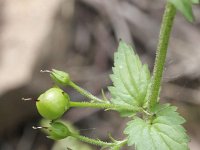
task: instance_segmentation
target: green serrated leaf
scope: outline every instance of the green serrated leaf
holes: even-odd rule
[[[191,0],[171,0],[167,0],[170,2],[185,16],[188,21],[192,22],[194,21],[194,17],[192,9],[192,4]],[[196,0],[192,0],[193,1],[198,1]]]
[[[177,108],[168,104],[162,105],[158,104],[155,108],[154,112],[155,114],[155,118],[151,121],[142,119],[137,117],[133,120],[129,122],[128,123],[124,133],[128,135],[128,145],[130,146],[135,144],[136,150],[189,150],[188,145],[189,139],[185,131],[185,129],[181,126],[185,121],[185,119],[179,115],[176,111]]]
[[[112,76],[111,74],[110,76],[114,86],[112,86],[108,88],[111,93],[112,97],[111,102],[118,105],[128,105],[134,107],[142,107],[147,101],[145,97],[146,97],[148,86],[150,82],[150,73],[148,69],[147,65],[142,65],[142,64],[139,58],[134,52],[131,46],[122,41],[120,41],[119,45],[118,50],[114,55],[114,67],[112,68],[113,72]],[[128,117],[130,114],[126,112],[125,113]],[[122,110],[121,113],[123,113]]]

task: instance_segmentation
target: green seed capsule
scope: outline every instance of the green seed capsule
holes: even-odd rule
[[[52,125],[48,128],[48,132],[49,136],[46,136],[51,139],[58,140],[63,139],[71,135],[71,133],[68,128],[67,126],[60,122],[54,122],[50,124]]]
[[[40,95],[36,104],[37,109],[41,116],[45,117],[44,118],[52,120],[60,118],[64,113],[65,111],[69,109],[69,99],[70,101],[68,94],[67,95],[64,91],[57,87],[52,87],[54,88],[51,88],[44,93]]]
[[[51,71],[50,76],[55,83],[65,86],[69,84],[70,80],[69,74],[65,72],[54,69],[52,69],[52,73]]]

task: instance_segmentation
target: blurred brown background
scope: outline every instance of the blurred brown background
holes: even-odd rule
[[[107,95],[107,86],[111,84],[109,77],[113,63],[113,54],[117,46],[118,40],[121,39],[135,46],[137,52],[140,56],[143,62],[148,64],[152,71],[155,55],[156,46],[165,0],[122,0],[0,0],[0,117],[0,150],[47,150],[52,149],[54,142],[46,138],[44,134],[31,128],[33,125],[37,125],[40,119],[35,107],[35,103],[21,101],[21,97],[31,97],[36,99],[38,95],[53,85],[52,81],[49,78],[48,74],[40,73],[41,69],[49,69],[54,68],[63,70],[69,73],[74,81],[97,96],[101,95],[100,90],[104,89]],[[161,100],[170,102],[179,107],[178,111],[186,118],[187,122],[185,126],[191,138],[190,146],[191,150],[200,150],[200,6],[194,6],[194,11],[196,18],[195,24],[188,23],[178,12],[172,34],[164,76]],[[87,136],[107,140],[108,131],[117,139],[123,138],[123,131],[127,119],[121,118],[117,113],[91,109],[71,109],[63,118],[71,122],[79,129],[81,133]],[[77,101],[83,100],[83,97],[69,87],[65,89],[70,95],[72,100]],[[67,149],[65,143],[63,149]],[[57,147],[53,149],[62,149]]]

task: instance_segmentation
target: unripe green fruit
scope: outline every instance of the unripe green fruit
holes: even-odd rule
[[[45,117],[44,118],[52,120],[60,118],[64,113],[65,111],[69,109],[69,97],[64,91],[57,87],[52,87],[54,88],[51,88],[44,93],[40,95],[36,104],[37,109],[41,116]]]
[[[48,134],[50,135],[47,137],[55,140],[58,140],[63,139],[71,135],[71,133],[68,128],[67,126],[60,122],[55,122],[51,123],[51,125],[48,129]]]
[[[69,84],[70,80],[69,74],[65,72],[54,69],[52,69],[52,73],[51,71],[50,76],[55,83],[65,86]]]

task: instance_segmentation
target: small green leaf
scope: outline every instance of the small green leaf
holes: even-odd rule
[[[192,1],[191,3],[191,0],[169,0],[169,2],[170,2],[184,15],[188,21],[192,22],[194,21],[194,17],[192,9],[192,3],[193,2],[195,1],[196,2],[197,0],[192,0]]]
[[[114,86],[111,86],[108,88],[111,93],[112,97],[111,102],[118,105],[128,105],[133,107],[140,107],[144,106],[147,101],[146,98],[149,82],[150,84],[150,73],[148,69],[147,65],[142,65],[142,64],[139,58],[134,52],[131,46],[122,41],[120,41],[119,45],[118,50],[114,55],[114,67],[112,68],[113,72],[113,74],[109,76],[113,82]],[[130,116],[131,114],[130,113],[121,111],[122,114],[126,116]]]
[[[154,110],[155,116],[151,121],[149,120],[144,120],[140,118],[137,117],[133,120],[129,122],[128,123],[126,128],[124,132],[128,135],[128,146],[135,145],[136,149],[137,150],[189,150],[188,145],[189,139],[186,133],[184,128],[180,125],[185,122],[185,119],[179,115],[176,111],[177,108],[168,104],[164,104],[166,105],[157,105]]]

